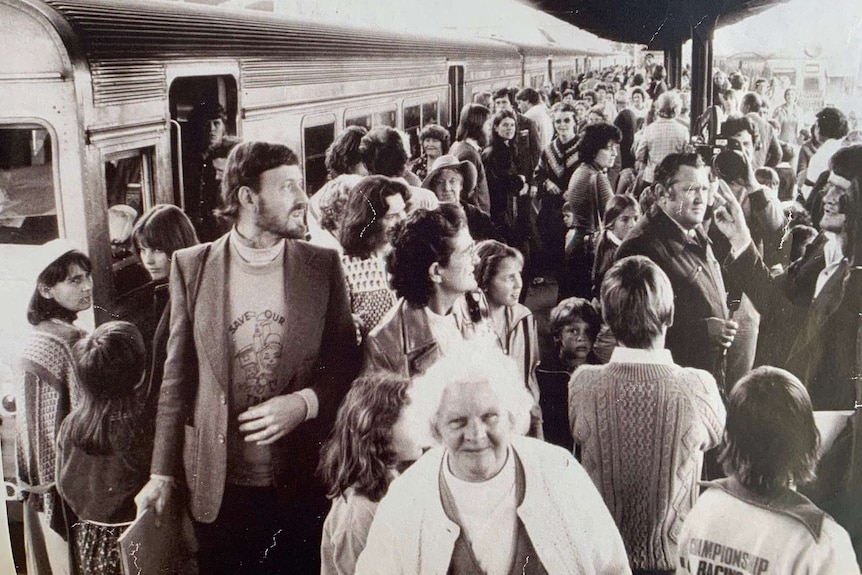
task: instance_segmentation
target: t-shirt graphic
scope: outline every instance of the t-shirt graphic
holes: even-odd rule
[[[236,352],[234,361],[240,365],[241,369],[233,383],[234,406],[241,411],[269,399],[281,391],[278,387],[277,375],[282,353],[285,318],[273,310],[267,309],[258,313],[247,311],[231,323],[230,332],[234,340]]]

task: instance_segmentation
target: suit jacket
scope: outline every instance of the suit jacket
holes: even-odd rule
[[[666,347],[671,350],[675,362],[685,367],[693,367],[709,371],[719,380],[715,367],[721,353],[720,349],[710,343],[705,319],[712,317],[727,319],[726,291],[719,264],[714,255],[709,241],[701,227],[696,228],[695,238],[687,238],[679,227],[666,213],[656,206],[646,218],[642,218],[617,250],[615,261],[631,255],[643,255],[655,262],[668,276],[674,291],[675,314],[673,324],[667,331]]]
[[[178,477],[184,468],[193,518],[207,524],[217,517],[224,492],[227,463],[227,443],[231,369],[226,315],[229,298],[227,292],[230,249],[227,234],[216,241],[175,252],[170,279],[171,298],[170,331],[164,376],[160,396],[151,473]],[[284,250],[284,273],[288,336],[284,340],[278,377],[285,395],[310,387],[319,399],[318,417],[302,424],[272,447],[275,486],[282,497],[299,497],[312,483],[320,444],[330,430],[339,404],[357,371],[359,355],[338,253],[300,241],[287,241]]]

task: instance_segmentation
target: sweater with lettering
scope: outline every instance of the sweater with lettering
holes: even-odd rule
[[[681,367],[672,363],[623,363],[612,362],[604,366],[583,366],[575,372],[569,384],[569,418],[574,441],[581,446],[582,464],[601,494],[619,528],[633,569],[672,570],[676,568],[678,540],[683,521],[695,502],[704,452],[718,444],[724,428],[725,411],[714,379],[705,371]]]

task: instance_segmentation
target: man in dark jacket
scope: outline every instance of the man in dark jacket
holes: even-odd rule
[[[727,295],[720,267],[702,226],[707,210],[709,183],[707,172],[698,154],[668,154],[655,171],[656,204],[646,218],[642,218],[616,252],[616,260],[632,255],[644,255],[656,263],[670,278],[675,297],[675,317],[667,333],[666,346],[671,350],[674,360],[682,366],[699,368],[711,372],[721,387],[723,383],[725,355],[736,334],[737,324],[731,320],[727,304]]]

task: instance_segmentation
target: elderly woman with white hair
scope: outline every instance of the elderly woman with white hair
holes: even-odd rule
[[[656,120],[645,127],[635,153],[637,170],[643,169],[643,180],[645,185],[653,184],[655,169],[667,155],[674,153],[682,153],[689,140],[689,130],[677,118],[682,110],[682,101],[678,91],[669,91],[660,95],[656,103]]]
[[[468,344],[441,359],[414,383],[413,406],[407,416],[414,418],[413,429],[426,428],[441,446],[428,452],[392,484],[378,508],[356,570],[357,575],[385,573],[416,574],[517,574],[630,573],[625,548],[614,522],[591,480],[568,451],[522,435],[528,430],[533,401],[511,360],[500,351]]]

